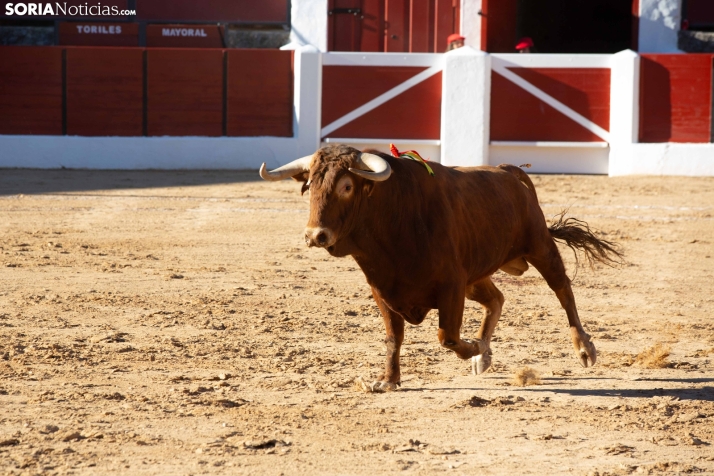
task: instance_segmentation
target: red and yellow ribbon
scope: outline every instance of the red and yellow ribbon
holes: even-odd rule
[[[394,144],[390,144],[390,150],[393,156],[399,158],[403,158],[415,161],[420,163],[424,165],[431,176],[434,177],[435,175],[431,167],[428,165],[427,160],[423,159],[417,151],[411,150],[400,152]]]

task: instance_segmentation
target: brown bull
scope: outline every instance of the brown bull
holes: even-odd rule
[[[303,182],[302,191],[310,190],[310,214],[304,237],[308,245],[325,248],[332,256],[341,257],[351,255],[363,271],[382,315],[386,329],[387,358],[385,372],[373,386],[374,390],[393,390],[400,382],[399,356],[404,334],[404,321],[419,325],[431,309],[439,309],[438,339],[442,346],[452,350],[462,359],[472,358],[475,373],[482,373],[491,365],[490,342],[504,303],[504,298],[490,278],[499,269],[520,277],[532,265],[539,271],[558,298],[567,315],[574,347],[583,366],[596,364],[596,350],[580,322],[570,282],[554,239],[584,251],[588,259],[608,263],[621,256],[609,243],[596,238],[582,221],[562,219],[549,228],[539,205],[534,186],[527,174],[512,165],[449,168],[433,162],[434,177],[417,161],[391,157],[385,154],[361,152],[348,146],[332,145],[270,172],[262,165],[260,173],[265,180],[278,180],[289,177]],[[465,298],[479,302],[484,308],[483,320],[474,342],[460,337]]]

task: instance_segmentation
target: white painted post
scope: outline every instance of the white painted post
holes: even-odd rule
[[[302,46],[310,44],[322,52],[327,52],[327,38],[328,0],[292,0],[291,13],[291,22],[290,43],[280,49],[297,49]]]
[[[487,54],[467,46],[445,53],[445,58],[442,81],[441,158],[441,164],[453,166],[472,166],[488,164],[490,111],[491,67],[491,57]]]
[[[610,135],[609,175],[621,175],[628,169],[633,158],[633,149],[632,145],[638,143],[639,130],[640,56],[632,50],[625,50],[613,55],[611,59]]]
[[[465,44],[472,47],[477,50],[481,50],[481,18],[480,14],[482,6],[482,0],[461,0],[461,9],[460,34],[466,38]]]
[[[296,157],[286,158],[285,163],[295,159],[295,158],[313,154],[320,147],[321,123],[321,105],[322,55],[315,47],[307,45],[295,51],[294,106],[295,111],[294,134],[297,140],[296,151]]]

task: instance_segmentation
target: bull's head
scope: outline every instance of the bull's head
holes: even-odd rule
[[[281,180],[289,177],[303,182],[302,191],[310,190],[310,215],[305,231],[305,240],[308,245],[325,248],[331,255],[342,256],[350,252],[345,246],[340,246],[341,242],[352,230],[364,202],[371,193],[375,182],[387,180],[392,172],[388,161],[377,155],[359,151],[348,146],[334,145],[320,149],[312,155],[298,159],[272,171],[267,171],[264,163],[261,167],[260,174],[263,179],[271,181]]]

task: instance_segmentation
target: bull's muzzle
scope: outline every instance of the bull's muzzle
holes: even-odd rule
[[[316,227],[312,228],[305,228],[305,238],[306,244],[310,247],[317,247],[326,248],[334,244],[334,235],[332,231],[326,228]]]

